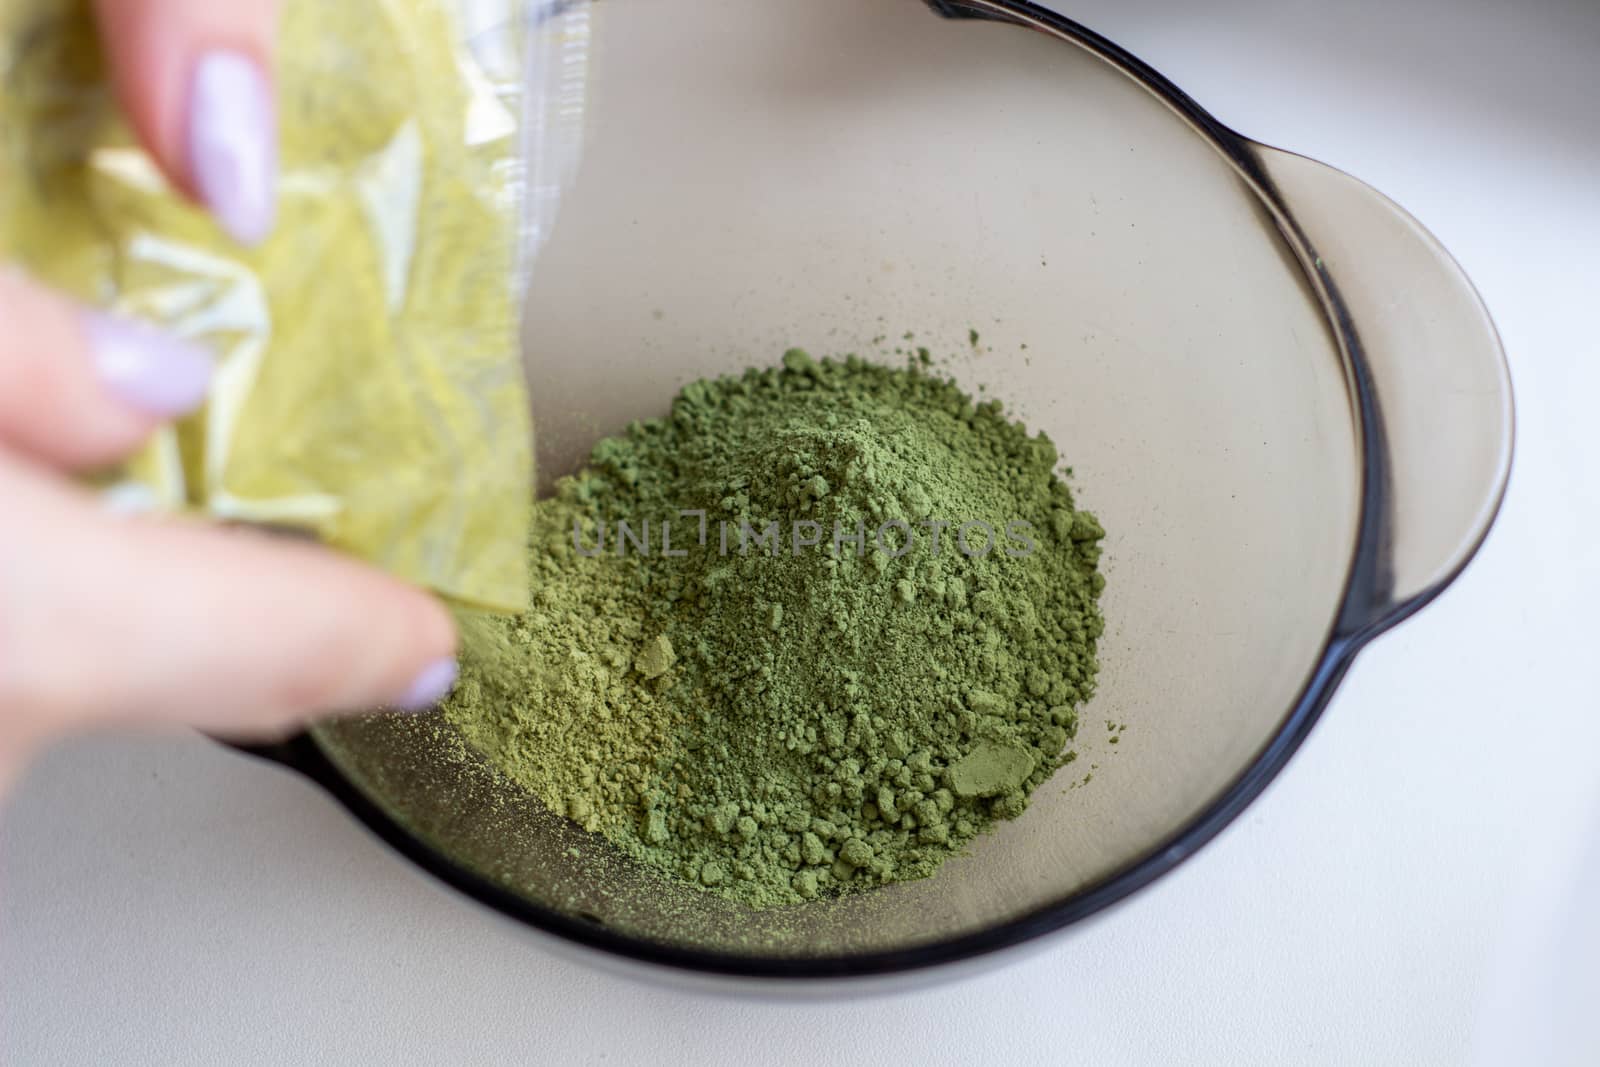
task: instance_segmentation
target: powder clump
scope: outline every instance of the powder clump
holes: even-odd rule
[[[671,668],[676,659],[670,640],[663,634],[659,634],[647,643],[634,663],[636,671],[645,679],[655,679],[661,677]]]
[[[461,684],[446,706],[447,719],[502,772],[640,862],[747,905],[766,908],[928,875],[997,819],[1020,815],[1030,793],[1063,763],[1097,670],[1100,528],[1058,476],[1055,446],[916,362],[901,370],[856,359],[818,360],[792,349],[778,366],[686,385],[665,417],[639,421],[594,447],[588,465],[533,508],[531,611],[520,617],[466,619]]]
[[[984,742],[977,745],[949,769],[950,783],[958,797],[990,797],[1014,791],[1022,787],[1036,765],[1036,758],[1032,750],[1025,747]]]

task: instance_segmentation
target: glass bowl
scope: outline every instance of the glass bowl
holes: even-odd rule
[[[1432,237],[1394,204],[1341,172],[1236,135],[1146,65],[1092,32],[1033,4],[1008,0],[607,1],[597,6],[583,166],[532,274],[525,335],[542,486],[574,468],[597,438],[658,413],[687,381],[775,361],[787,346],[889,359],[904,332],[932,349],[970,392],[981,387],[1058,444],[1079,499],[1107,528],[1099,693],[1083,710],[1077,760],[1040,788],[1025,815],[984,835],[931,879],[764,913],[661,881],[477,765],[443,752],[429,718],[376,717],[325,724],[285,744],[260,751],[309,773],[397,849],[469,896],[590,957],[788,989],[948,972],[1093,916],[1169,871],[1233,820],[1287,763],[1362,645],[1431,600],[1467,563],[1491,525],[1508,475],[1514,430],[1508,374],[1493,326],[1465,276]]]

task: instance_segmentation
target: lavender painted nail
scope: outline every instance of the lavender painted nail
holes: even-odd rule
[[[200,197],[226,231],[242,244],[255,244],[265,238],[272,228],[276,207],[277,143],[275,110],[268,82],[260,66],[246,55],[219,50],[203,56],[194,71],[189,107],[189,159],[193,180]]]
[[[85,328],[95,369],[103,384],[119,401],[147,414],[165,418],[186,414],[198,408],[206,397],[212,373],[212,361],[207,351],[142,323],[95,312],[85,315]]]
[[[397,706],[399,710],[417,712],[429,709],[447,696],[454,686],[457,676],[457,665],[454,659],[442,659],[431,664],[421,672]]]

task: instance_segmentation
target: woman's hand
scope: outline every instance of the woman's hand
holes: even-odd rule
[[[279,734],[317,713],[380,706],[423,707],[442,696],[454,679],[454,628],[444,608],[422,591],[311,545],[195,522],[114,514],[69,475],[105,465],[136,450],[160,423],[200,406],[212,371],[209,354],[146,326],[83,309],[9,269],[0,269],[0,787],[26,752],[54,735],[109,725],[193,726],[231,735]],[[120,99],[139,137],[176,185],[207,208],[236,240],[257,242],[272,229],[277,138],[270,69],[276,12],[274,0],[100,0],[96,4]]]

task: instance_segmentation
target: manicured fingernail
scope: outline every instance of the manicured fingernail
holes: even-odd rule
[[[433,663],[422,671],[398,705],[398,710],[417,712],[429,709],[447,696],[454,686],[457,676],[457,665],[454,659],[442,659]]]
[[[189,152],[192,177],[198,194],[226,231],[242,244],[254,244],[265,238],[273,226],[276,205],[277,141],[275,110],[268,82],[260,66],[248,57],[235,52],[219,51],[205,54],[194,69],[189,108]]]
[[[104,386],[122,402],[147,414],[165,418],[186,414],[198,408],[206,397],[212,373],[212,359],[204,349],[178,339],[143,323],[94,312],[86,315],[86,328],[94,365]]]

